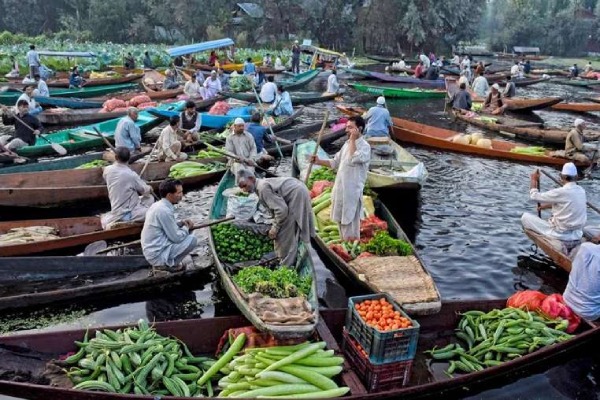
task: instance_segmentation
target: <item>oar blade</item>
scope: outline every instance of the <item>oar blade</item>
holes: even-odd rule
[[[56,143],[52,143],[51,146],[54,151],[60,155],[63,156],[67,154],[67,150],[61,145]]]
[[[84,252],[84,256],[91,256],[99,254],[99,252],[107,248],[107,242],[103,240],[101,241],[97,241],[89,244],[85,247]]]

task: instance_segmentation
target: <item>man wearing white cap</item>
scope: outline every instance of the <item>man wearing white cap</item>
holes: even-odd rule
[[[384,137],[389,136],[392,125],[391,115],[385,106],[386,102],[384,96],[377,97],[377,105],[369,109],[363,116],[366,122],[365,137]]]
[[[591,163],[597,149],[596,146],[589,144],[585,144],[584,130],[587,126],[586,122],[582,119],[578,118],[574,122],[574,127],[567,135],[565,146],[565,156],[570,159],[584,163]]]
[[[233,127],[233,133],[227,137],[225,147],[228,152],[237,156],[242,161],[230,160],[231,171],[237,176],[237,173],[240,169],[245,168],[253,171],[257,157],[257,150],[254,138],[249,132],[245,131],[245,121],[241,118],[236,118]]]
[[[530,190],[530,199],[539,203],[539,210],[552,208],[552,215],[548,222],[530,213],[524,213],[521,220],[524,229],[528,229],[547,238],[558,250],[569,251],[579,243],[583,234],[583,228],[587,221],[586,198],[585,190],[576,183],[578,174],[576,166],[569,162],[564,165],[560,175],[563,186],[543,193],[539,192],[538,184],[540,172],[536,169],[531,175]]]
[[[213,69],[209,78],[204,81],[204,90],[202,94],[204,100],[216,97],[222,89],[221,82],[217,75],[217,72]]]
[[[505,106],[501,98],[500,89],[499,85],[496,83],[491,86],[491,90],[488,94],[484,103],[485,111],[496,115],[504,113]]]

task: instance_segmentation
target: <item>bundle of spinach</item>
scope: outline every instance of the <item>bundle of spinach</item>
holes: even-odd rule
[[[407,256],[413,254],[412,248],[410,244],[402,240],[392,238],[387,231],[381,231],[376,233],[374,237],[366,245],[363,250],[379,256]]]
[[[259,266],[255,266],[245,268],[240,271],[233,277],[233,281],[247,294],[254,293],[259,293],[272,298],[285,298],[303,296],[307,297],[311,289],[312,281],[310,276],[301,277],[295,270],[284,266],[279,267],[274,270]]]
[[[336,176],[333,170],[325,167],[313,169],[308,180],[307,185],[309,189],[312,189],[314,182],[319,181],[327,181],[334,182]]]

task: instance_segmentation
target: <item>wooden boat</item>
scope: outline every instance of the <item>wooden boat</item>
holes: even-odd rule
[[[226,115],[217,115],[206,113],[201,113],[202,120],[201,123],[203,128],[217,129],[221,129],[237,118],[242,118],[246,122],[250,121],[254,107],[252,106],[246,106],[242,107],[237,107],[229,110]],[[148,111],[154,115],[164,118],[168,118],[179,113],[178,111],[174,111],[162,109],[152,109]]]
[[[399,62],[401,58],[399,57],[382,56],[376,55],[365,55],[366,58],[383,63],[390,63]]]
[[[40,96],[35,97],[36,102],[43,106],[47,106],[60,107],[72,109],[93,109],[91,108],[100,109],[103,107],[103,102],[92,99],[89,100],[77,98],[46,97]]]
[[[48,109],[37,115],[37,117],[43,125],[57,125],[64,126],[89,124],[122,117],[126,115],[127,111],[102,112],[100,108],[81,109],[71,110],[73,109],[57,108],[52,109]]]
[[[579,87],[587,88],[591,88],[594,86],[600,85],[600,80],[596,80],[578,79],[577,78],[573,79],[565,79],[555,78],[550,81],[556,84],[572,86]]]
[[[290,93],[292,104],[297,105],[305,105],[323,102],[328,101],[333,101],[338,96],[337,94],[323,95],[323,93],[317,92],[296,92],[294,93]],[[244,92],[230,92],[226,91],[222,93],[224,96],[252,103],[258,102],[254,93]]]
[[[141,68],[129,69],[121,65],[109,65],[108,68],[112,71],[121,75],[134,74],[144,74],[147,69]]]
[[[131,90],[137,87],[137,84],[127,83],[126,84],[108,85],[103,86],[87,87],[71,89],[51,89],[50,91],[51,97],[65,97],[86,98],[102,96],[112,93]],[[0,94],[0,104],[9,105],[14,105],[22,93],[18,91],[8,91]]]
[[[355,76],[356,76],[369,79],[374,79],[373,75],[372,77],[371,75],[371,71],[364,70],[352,68],[346,68],[345,71]]]
[[[131,73],[120,77],[93,78],[87,78],[84,84],[84,87],[102,86],[105,85],[110,85],[133,82],[141,79],[144,75],[144,73],[136,74]],[[65,79],[54,79],[48,81],[48,86],[51,87],[69,88],[69,79],[67,78]]]
[[[354,282],[362,289],[372,293],[377,293],[383,291],[378,289],[377,285],[372,283],[361,274],[352,264],[345,261],[339,256],[316,234],[313,241],[321,251],[335,267],[337,271],[348,278],[350,282]],[[421,268],[423,274],[431,278],[424,262],[420,257],[417,251],[400,226],[385,205],[379,201],[375,201],[375,214],[381,219],[387,223],[390,236],[403,240],[410,244],[416,261]],[[431,280],[435,294],[435,299],[430,299],[422,301],[409,302],[403,303],[397,299],[401,304],[404,310],[412,315],[424,315],[437,313],[441,307],[441,298],[433,280]],[[294,152],[292,156],[292,175],[296,177],[301,177],[302,162],[298,160],[297,149],[298,143],[294,147]],[[395,289],[393,284],[387,285],[385,291],[393,297]],[[320,147],[317,153],[322,154],[326,154]],[[372,265],[369,270],[374,270],[378,266]],[[401,276],[395,276],[394,279],[401,279]],[[411,290],[404,286],[403,290]]]
[[[69,205],[83,206],[87,203],[92,203],[97,207],[108,205],[108,190],[102,176],[102,168],[92,168],[88,169],[77,169],[0,175],[0,206],[13,208],[28,207],[42,208],[51,207],[61,207]],[[168,177],[170,169],[177,162],[150,162],[146,171],[144,177],[157,193],[159,184]],[[224,173],[224,169],[220,169],[213,172],[181,179],[186,189],[197,187],[218,178]],[[133,163],[130,168],[139,173],[143,167],[143,163]],[[224,161],[224,159],[197,160],[198,163],[205,164],[216,161]]]
[[[536,75],[540,75],[547,74],[545,75],[563,76],[565,77],[570,76],[570,72],[565,70],[555,69],[534,69],[530,72]]]
[[[584,100],[589,101],[595,103],[600,103],[600,98],[590,97],[585,97]]]
[[[518,78],[512,79],[512,81],[515,85],[517,87],[524,87],[528,86],[547,81],[551,81],[550,80],[549,78],[545,78],[539,77],[541,78]],[[498,83],[503,86],[507,84],[507,81],[502,81]]]
[[[138,292],[152,290],[162,290],[182,284],[204,273],[203,269],[196,269],[169,273],[165,276],[154,276],[150,274],[152,269],[143,256],[76,256],[72,257],[0,257],[1,282],[0,287],[0,310],[13,310],[49,304],[57,305],[64,304],[72,304],[74,300],[80,300],[88,298],[116,298],[126,293],[130,295]]]
[[[376,72],[369,72],[369,76],[380,81],[387,82],[397,83],[405,85],[409,85],[418,87],[422,87],[445,88],[444,79],[429,80],[410,77],[396,76],[388,74]]]
[[[554,263],[563,269],[567,272],[570,272],[572,267],[572,260],[566,255],[556,248],[547,238],[528,229],[524,229],[525,234],[534,242],[536,246],[542,250]]]
[[[174,98],[178,96],[183,94],[184,84],[180,84],[178,88],[172,89],[163,89],[162,86],[165,79],[165,76],[155,70],[146,71],[142,80],[142,85],[148,96],[153,100],[164,100]]]
[[[389,97],[414,99],[423,98],[442,98],[446,96],[446,92],[444,90],[428,89],[422,89],[416,88],[410,89],[402,88],[382,87],[358,84],[359,83],[350,83],[348,85],[361,92]]]
[[[37,226],[45,226],[55,228],[58,232],[59,239],[32,242],[28,243],[8,245],[0,246],[0,256],[4,257],[9,256],[24,256],[39,253],[43,253],[56,250],[60,250],[76,248],[97,241],[123,239],[130,237],[140,235],[142,228],[142,224],[131,224],[113,229],[109,230],[103,230],[100,221],[100,217],[80,217],[76,218],[52,219],[0,222],[0,234],[6,234],[10,229]]]
[[[316,282],[316,277],[311,257],[307,247],[302,244],[299,245],[295,268],[301,276],[310,276],[312,280],[312,287],[307,299],[314,315],[313,323],[290,325],[264,323],[249,305],[247,296],[233,281],[231,274],[232,266],[224,263],[219,257],[211,230],[209,237],[209,242],[222,285],[229,296],[246,318],[256,327],[262,331],[267,332],[278,338],[307,338],[314,332],[316,325],[319,321],[318,302]],[[214,196],[209,215],[212,218],[219,219],[225,217],[227,198],[223,195],[223,191],[235,186],[235,176],[228,170],[220,183]]]
[[[276,84],[281,85],[287,90],[297,89],[305,86],[317,77],[321,71],[318,69],[313,69],[297,74],[290,78],[277,81]]]
[[[562,361],[573,352],[592,346],[600,331],[596,324],[583,320],[573,339],[543,348],[534,352],[479,372],[459,374],[449,377],[441,372],[441,368],[431,368],[424,352],[436,346],[440,348],[451,342],[463,312],[475,310],[486,312],[506,307],[506,299],[492,300],[445,301],[440,312],[435,315],[423,316],[418,319],[420,326],[417,354],[409,381],[405,387],[377,393],[369,393],[356,374],[356,366],[349,362],[345,364],[340,376],[340,383],[350,388],[350,393],[343,398],[348,400],[421,399],[458,398],[476,395],[480,391],[504,385],[532,374],[540,372]],[[11,350],[11,357],[18,357],[20,369],[29,373],[33,382],[17,382],[6,379],[0,380],[0,393],[21,398],[64,400],[130,400],[131,395],[76,390],[41,384],[36,370],[58,356],[77,351],[75,343],[84,337],[87,329],[74,329],[58,331],[7,335],[0,338],[0,347]],[[159,322],[155,322],[153,326],[160,335],[174,337],[185,343],[193,354],[214,354],[224,332],[230,329],[248,326],[250,321],[242,316],[223,317]],[[319,338],[327,343],[327,348],[342,354],[342,333],[346,317],[346,309],[324,309],[320,311],[322,323],[316,325]],[[106,327],[89,327],[89,337],[94,337],[95,333]],[[127,325],[107,327],[113,330],[124,329]],[[171,397],[177,400],[184,400],[184,397]]]
[[[244,67],[244,63],[223,63],[225,64],[220,64],[219,68],[226,72],[241,72]],[[208,71],[216,70],[218,68],[215,66],[211,66],[207,64],[201,63],[194,63],[194,68],[203,70]],[[253,61],[256,67],[260,67],[262,65],[262,61]]]
[[[563,158],[552,157],[548,150],[544,156],[542,156],[512,152],[510,151],[520,145],[506,141],[498,140],[492,140],[492,149],[479,147],[474,145],[469,145],[451,142],[451,139],[460,132],[434,127],[398,118],[393,118],[393,130],[395,138],[402,142],[412,143],[434,148],[452,151],[485,157],[530,163],[560,166],[564,164],[567,160]],[[585,164],[575,162],[579,166],[585,166]]]
[[[556,104],[551,107],[552,110],[574,112],[580,113],[587,112],[593,112],[600,111],[600,104],[593,102],[591,103],[562,103]]]

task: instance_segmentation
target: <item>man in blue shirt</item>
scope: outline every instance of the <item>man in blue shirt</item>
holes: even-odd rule
[[[365,132],[365,137],[382,137],[389,136],[390,130],[392,126],[392,122],[390,114],[385,105],[385,98],[381,96],[377,98],[377,105],[369,109],[364,118],[367,122]]]
[[[293,106],[290,95],[285,89],[282,85],[278,85],[277,89],[278,89],[277,95],[275,101],[269,109],[268,113],[270,113],[274,116],[290,116],[294,113]]]
[[[244,75],[250,75],[254,76],[256,73],[256,68],[251,58],[247,58],[246,62],[244,63],[243,72]]]
[[[132,152],[141,152],[141,136],[140,129],[136,124],[138,117],[138,109],[134,107],[130,107],[128,110],[128,115],[122,118],[117,125],[114,136],[115,136],[115,143],[116,147],[126,147]]]
[[[283,144],[290,144],[292,142],[278,137],[269,133],[268,127],[261,126],[261,121],[262,117],[260,113],[254,113],[251,119],[251,123],[246,126],[246,131],[250,133],[254,138],[257,150],[257,153],[260,157],[259,161],[268,161],[274,158],[267,154],[265,147],[265,143],[273,144],[276,140],[277,141]]]

